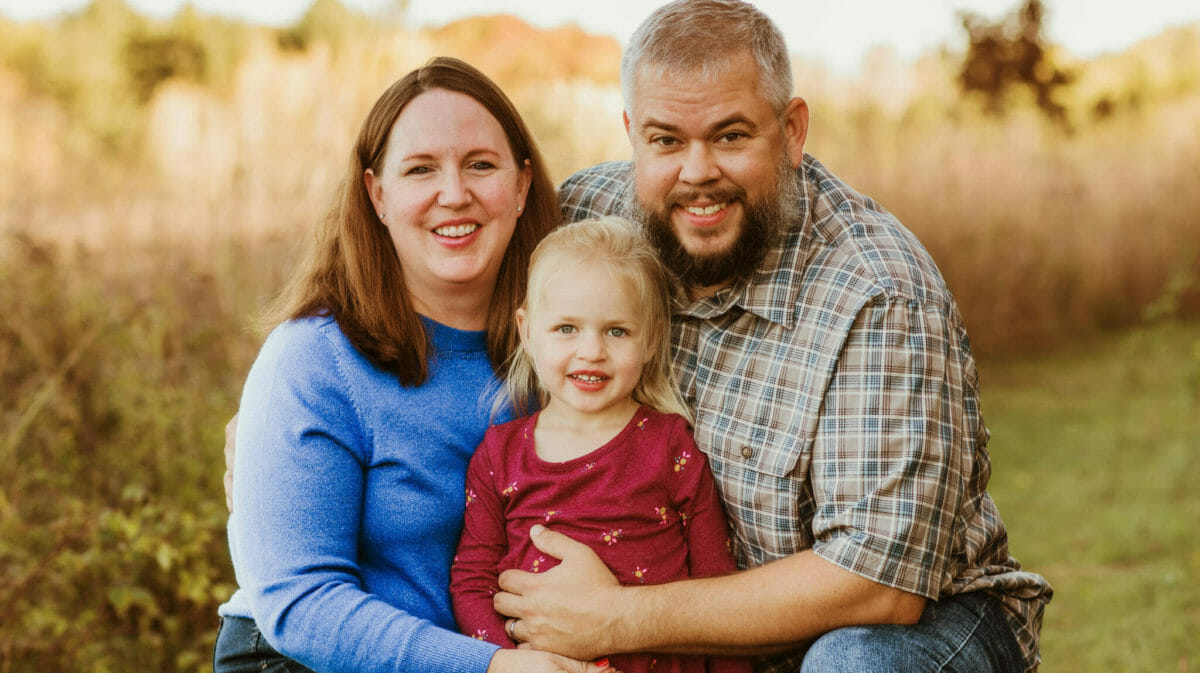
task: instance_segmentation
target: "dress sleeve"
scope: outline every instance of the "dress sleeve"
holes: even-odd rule
[[[688,456],[686,468],[674,474],[684,477],[679,481],[680,511],[686,513],[686,529],[689,571],[692,578],[705,577],[729,573],[738,570],[731,550],[726,516],[709,467],[704,454],[699,451],[685,422],[680,418],[671,434],[670,449],[673,456]],[[709,657],[706,661],[708,673],[753,673],[752,659],[743,657]]]
[[[230,542],[238,583],[264,636],[278,651],[322,673],[354,672],[363,673],[436,670],[483,673],[495,648],[464,637],[404,611],[365,589],[358,563],[358,547],[363,514],[364,474],[371,452],[345,379],[339,352],[317,326],[288,324],[271,335],[248,376],[237,427]]]
[[[671,472],[663,479],[671,484],[677,508],[684,520],[690,577],[706,577],[735,571],[737,567],[731,550],[726,516],[713,478],[705,456],[697,447],[685,420],[676,416],[668,436],[669,468]]]
[[[952,323],[939,308],[903,298],[870,303],[862,310],[850,332],[827,393],[813,449],[811,475],[815,507],[813,526],[815,552],[830,562],[879,583],[935,599],[947,574],[955,528],[961,522],[956,514],[970,509],[962,503],[978,457],[965,447],[980,440],[969,431],[964,390],[963,359]]]
[[[450,587],[455,615],[460,631],[474,638],[510,648],[517,646],[504,632],[505,619],[493,609],[493,596],[498,590],[499,564],[508,550],[503,505],[495,485],[493,457],[499,454],[495,432],[489,432],[471,460],[467,473],[465,492],[466,504],[463,530],[451,575]]]

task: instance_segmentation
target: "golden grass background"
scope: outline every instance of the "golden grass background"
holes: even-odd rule
[[[462,56],[496,78],[527,117],[557,180],[594,162],[628,157],[617,84],[618,43],[570,27],[539,31],[511,17],[477,17],[434,30],[412,30],[396,19],[376,20],[320,0],[297,25],[279,29],[245,25],[186,9],[166,21],[141,18],[119,0],[96,0],[85,10],[57,21],[0,22],[0,671],[206,670],[216,625],[215,608],[232,590],[220,484],[222,431],[259,344],[253,322],[279,287],[334,190],[359,122],[379,92],[404,73],[437,53]],[[814,111],[807,149],[848,182],[892,210],[931,249],[958,301],[984,365],[985,409],[996,400],[998,495],[1018,542],[1023,531],[1074,525],[1020,508],[1071,488],[1071,464],[1170,464],[1153,479],[1178,479],[1195,468],[1194,412],[1200,392],[1200,341],[1191,327],[1166,337],[1140,336],[1148,324],[1179,319],[1187,326],[1200,312],[1200,28],[1199,24],[1172,29],[1124,52],[1084,62],[1052,52],[1076,79],[1058,93],[1072,130],[1046,122],[1020,90],[1009,94],[1007,115],[991,116],[954,84],[962,54],[939,51],[911,65],[876,50],[861,75],[841,78],[814,64],[796,61],[797,90]],[[1089,377],[1083,391],[1064,383],[1110,367],[1076,366],[1060,375],[1054,360],[1022,375],[1022,390],[1064,389],[1106,400],[1165,391],[1171,420],[1139,434],[1137,459],[1119,441],[1099,457],[1087,454],[1100,440],[1071,445],[1079,414],[1067,409],[1036,428],[1014,396],[988,397],[989,376],[1006,379],[1004,361],[1078,352],[1079,344],[1113,332],[1135,335],[1138,346],[1108,390]],[[1117,616],[1088,626],[1051,620],[1099,613],[1079,588],[1056,597],[1047,622],[1057,670],[1124,668],[1128,656],[1150,671],[1194,661],[1200,592],[1179,591],[1200,577],[1200,554],[1182,532],[1154,554],[1170,567],[1168,627],[1154,631],[1173,647],[1159,660],[1122,647],[1109,625],[1146,622],[1123,594]],[[1148,582],[1142,556],[1087,546],[1060,559],[1053,540],[1025,540],[1036,569],[1103,573],[1114,596],[1127,576]],[[1197,504],[1181,496],[1152,515],[1183,531]],[[1141,362],[1178,377],[1168,385],[1137,369]],[[1077,512],[1079,503],[1065,494],[1054,511]],[[1125,415],[1090,411],[1090,426]],[[1113,508],[1133,511],[1117,494]]]

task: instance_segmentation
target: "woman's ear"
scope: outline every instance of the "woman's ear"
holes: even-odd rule
[[[518,210],[520,213],[524,210],[530,187],[532,183],[533,173],[532,165],[530,159],[525,159],[522,167],[519,172],[519,187]]]
[[[382,223],[384,221],[383,212],[384,207],[382,186],[381,182],[374,173],[372,169],[368,167],[363,174],[363,181],[369,197],[371,200],[376,214]]]

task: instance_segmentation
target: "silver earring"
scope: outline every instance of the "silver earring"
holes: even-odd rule
[[[520,212],[521,212],[523,208],[524,207],[520,205],[517,207],[517,211]]]

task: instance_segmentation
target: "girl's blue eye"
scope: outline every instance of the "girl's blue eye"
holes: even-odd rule
[[[559,325],[555,330],[561,333],[566,334],[574,333],[575,329],[573,325]]]
[[[617,337],[621,337],[625,336],[629,333],[626,329],[618,327],[614,327],[609,330],[611,336]]]

